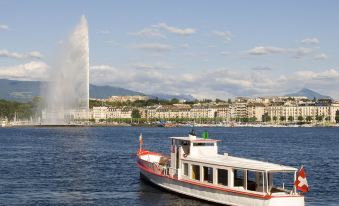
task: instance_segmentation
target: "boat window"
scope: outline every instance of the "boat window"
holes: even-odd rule
[[[182,145],[186,146],[184,145],[189,145],[189,141],[184,141],[183,140]]]
[[[188,163],[183,163],[184,173],[185,176],[188,176]]]
[[[228,170],[222,169],[218,169],[218,173],[217,171],[218,177],[218,184],[226,186],[228,186]]]
[[[197,143],[193,143],[193,146],[214,146],[214,143],[204,143],[201,142]]]
[[[268,173],[269,183],[269,191],[272,193],[287,192],[293,190],[294,182],[294,173],[290,172],[278,172],[274,173]]]
[[[213,183],[213,168],[211,167],[204,167],[206,166],[203,167],[204,173],[204,181],[208,182],[209,183]]]
[[[198,165],[192,165],[192,179],[196,180],[200,180],[200,166]]]
[[[236,169],[234,171],[234,186],[237,187],[243,187],[244,185],[244,170]]]
[[[256,179],[259,179],[255,177],[258,175],[257,174],[257,172],[253,171],[247,171],[247,190],[256,191]]]

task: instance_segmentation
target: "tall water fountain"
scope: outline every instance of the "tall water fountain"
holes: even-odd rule
[[[72,32],[67,40],[63,42],[61,46],[60,59],[51,73],[47,89],[44,96],[46,101],[46,108],[43,112],[42,124],[55,125],[71,124],[74,119],[88,119],[89,107],[89,48],[88,25],[86,17],[82,16],[79,23]]]

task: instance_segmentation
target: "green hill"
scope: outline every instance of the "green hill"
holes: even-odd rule
[[[14,80],[0,79],[0,99],[11,100],[22,102],[27,102],[31,100],[35,96],[40,96],[42,91],[46,88],[46,82],[36,81],[22,81]],[[122,88],[110,86],[104,86],[90,85],[90,98],[106,98],[112,96],[127,96],[140,95],[144,95],[143,93],[137,92],[130,90]]]

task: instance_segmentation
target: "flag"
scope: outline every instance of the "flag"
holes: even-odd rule
[[[302,166],[298,172],[296,179],[294,184],[297,189],[305,193],[309,191],[309,188],[305,173],[304,167]]]

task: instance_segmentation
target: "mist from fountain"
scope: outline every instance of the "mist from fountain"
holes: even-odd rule
[[[86,17],[82,16],[79,23],[71,33],[68,39],[62,43],[61,47],[60,58],[55,68],[51,71],[47,89],[45,92],[44,97],[46,105],[45,111],[43,111],[42,124],[53,125],[59,125],[70,124],[75,119],[88,119],[89,105],[89,46],[88,25]]]

